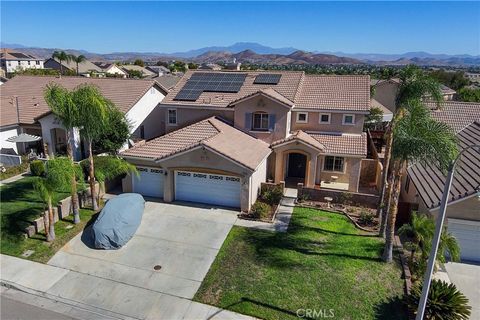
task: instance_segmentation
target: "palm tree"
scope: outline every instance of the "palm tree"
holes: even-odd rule
[[[58,60],[60,64],[60,76],[63,75],[63,65],[62,63],[63,61],[70,62],[72,59],[71,55],[70,55],[63,51],[54,51],[53,55],[52,53],[52,58]]]
[[[401,116],[395,126],[393,133],[391,177],[389,188],[390,197],[389,202],[388,218],[386,228],[386,238],[383,259],[388,262],[392,261],[393,246],[396,217],[401,186],[401,179],[405,171],[408,162],[433,163],[443,170],[447,170],[448,166],[458,153],[455,135],[450,127],[445,123],[436,121],[431,115],[431,113],[422,102],[418,100],[407,101],[408,109],[402,107]]]
[[[48,213],[44,214],[44,223],[47,242],[55,241],[54,219],[53,208],[52,202],[54,194],[56,190],[63,190],[68,189],[71,181],[71,177],[75,170],[69,158],[59,157],[47,161],[46,166],[46,171],[44,177],[38,177],[34,182],[34,188],[46,205]]]
[[[80,114],[77,106],[73,102],[71,93],[63,87],[55,83],[51,83],[45,88],[44,95],[45,99],[51,110],[62,123],[66,131],[67,147],[67,155],[73,165],[73,150],[75,142],[72,133],[73,129],[78,126]],[[71,195],[74,218],[74,223],[76,224],[80,222],[80,215],[79,200],[77,190],[77,181],[76,176],[74,173],[71,178]]]
[[[398,122],[402,117],[405,109],[408,109],[410,101],[417,102],[421,102],[427,96],[440,106],[443,100],[439,83],[434,79],[425,73],[418,67],[412,65],[404,68],[398,75],[400,83],[399,89],[397,93],[396,102],[397,107],[392,120],[386,129],[385,138],[386,142],[384,163],[384,167],[382,175],[382,186],[380,193],[379,202],[377,208],[377,215],[380,220],[380,226],[379,235],[385,237],[386,221],[387,210],[389,206],[388,200],[391,198],[393,178],[392,170],[390,170],[392,154],[393,132]]]
[[[95,183],[94,164],[92,148],[92,144],[94,140],[98,139],[104,129],[108,124],[108,115],[109,111],[115,108],[115,105],[101,94],[97,87],[87,84],[76,87],[72,93],[72,99],[74,103],[78,108],[78,111],[81,116],[79,120],[79,126],[81,135],[86,141],[89,154],[89,180],[92,204],[93,210],[98,210],[98,204],[95,195]]]
[[[83,55],[76,56],[74,55],[70,55],[72,62],[73,60],[76,64],[76,74],[78,77],[79,73],[79,64],[85,62],[87,60],[85,56]]]
[[[435,229],[435,225],[433,220],[424,214],[413,213],[409,224],[405,224],[397,230],[400,235],[405,235],[409,236],[412,240],[406,243],[410,249],[411,252],[410,257],[410,265],[412,266],[415,254],[419,251],[423,254],[425,252],[429,252],[425,250],[428,245],[433,237]]]

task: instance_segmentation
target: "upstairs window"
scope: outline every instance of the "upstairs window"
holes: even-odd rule
[[[324,124],[330,124],[330,113],[320,113],[319,116],[319,123]]]
[[[36,65],[40,65],[40,61],[37,60],[36,63]]]
[[[304,112],[299,112],[295,115],[297,115],[296,120],[297,123],[307,123],[308,121],[308,113]]]
[[[171,125],[177,125],[177,110],[175,109],[169,109],[168,112],[168,124]]]
[[[325,157],[324,166],[324,171],[343,172],[344,172],[344,162],[345,162],[343,157],[327,156]]]
[[[354,125],[355,123],[355,115],[351,114],[344,114],[343,116],[343,120],[342,124],[345,125]]]
[[[258,112],[253,114],[253,123],[252,128],[253,130],[264,131],[268,131],[269,129],[269,115],[266,113],[260,112]]]

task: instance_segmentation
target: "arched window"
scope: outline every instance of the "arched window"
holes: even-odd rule
[[[254,130],[264,131],[268,131],[269,129],[269,114],[268,114],[264,112],[254,112],[252,118],[253,116],[252,123],[253,123],[252,128]]]

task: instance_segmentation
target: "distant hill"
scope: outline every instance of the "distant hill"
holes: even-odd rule
[[[467,66],[480,65],[480,56],[462,55],[431,54],[426,52],[410,52],[399,54],[358,53],[352,54],[340,52],[309,52],[296,49],[292,47],[274,48],[251,42],[239,42],[229,46],[218,46],[208,47],[182,52],[171,53],[149,52],[114,52],[106,54],[93,53],[83,50],[51,48],[40,48],[30,47],[19,44],[0,43],[1,47],[17,48],[21,51],[46,59],[50,57],[55,50],[63,50],[76,55],[83,54],[91,61],[129,61],[139,58],[147,61],[170,60],[179,60],[192,61],[198,63],[207,63],[230,62],[234,59],[239,62],[246,63],[256,63],[278,65],[301,64],[356,64],[365,63],[379,65],[405,65],[409,64],[447,66]]]

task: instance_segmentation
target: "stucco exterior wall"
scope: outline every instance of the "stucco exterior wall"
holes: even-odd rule
[[[18,154],[18,150],[17,145],[18,144],[6,141],[7,139],[11,137],[16,136],[19,134],[19,127],[15,127],[13,128],[4,128],[0,129],[0,149],[5,149],[2,153],[6,153],[7,151],[12,150],[16,153]]]
[[[234,117],[232,108],[224,109],[206,109],[201,107],[187,108],[179,106],[180,107],[170,107],[162,104],[163,114],[163,120],[165,124],[165,133],[171,132],[181,128],[205,119],[213,116],[217,116],[222,118],[228,121],[233,122]],[[172,125],[168,124],[168,120],[167,118],[169,109],[177,109],[177,125]]]
[[[2,68],[8,73],[12,73],[20,70],[31,69],[43,69],[44,67],[44,61],[42,60],[4,60],[2,59]],[[4,66],[3,64],[4,62],[5,64]]]
[[[293,131],[297,130],[310,131],[333,132],[351,133],[358,134],[362,134],[365,115],[361,114],[354,114],[355,118],[355,125],[343,125],[342,123],[344,114],[353,114],[347,112],[341,113],[337,113],[321,112],[330,114],[330,124],[319,123],[320,112],[308,112],[308,119],[307,123],[301,123],[297,122],[297,114],[300,112],[292,112],[291,121],[291,130]]]
[[[152,138],[155,136],[147,136],[147,132],[150,133],[154,133],[156,129],[156,125],[155,121],[149,121],[145,122],[150,116],[153,110],[158,107],[159,104],[162,100],[166,96],[154,87],[150,88],[132,108],[126,113],[126,117],[129,121],[132,126],[131,131],[135,137],[139,137],[139,130],[138,130],[141,125],[144,125],[145,131],[146,139]]]
[[[290,109],[264,96],[260,95],[239,103],[234,106],[235,111],[234,126],[251,133],[255,137],[264,141],[270,144],[275,141],[285,138],[287,133],[287,122]],[[275,116],[275,125],[273,130],[264,132],[262,131],[253,131],[251,127],[247,128],[246,123],[246,114],[252,114],[256,112],[264,112]]]
[[[448,218],[454,218],[458,219],[467,220],[480,221],[480,200],[475,195],[464,200],[448,205],[446,214]],[[434,216],[438,215],[439,208],[432,210],[431,212]]]
[[[51,130],[56,128],[60,129],[65,130],[65,129],[60,120],[52,113],[51,113],[46,116],[42,118],[38,119],[38,121],[41,125],[42,135],[44,144],[46,143],[48,148],[48,152],[49,156],[54,156],[55,151],[54,148],[54,143],[52,135]],[[74,146],[73,150],[74,159],[78,161],[82,159],[81,148],[81,140],[79,132],[77,129],[71,130],[71,136],[74,142]]]
[[[115,65],[113,65],[105,71],[107,72],[105,73],[112,74],[116,74],[121,75],[125,78],[127,77],[127,73],[125,72],[121,69]]]
[[[375,89],[375,93],[373,98],[393,112],[395,112],[396,106],[395,102],[397,93],[399,86],[398,84],[389,82],[384,82],[377,85]]]
[[[348,191],[354,192],[358,192],[359,182],[361,170],[361,158],[344,157],[345,161],[344,170],[343,172],[331,171],[324,171],[324,159],[325,155],[321,155],[318,160],[319,164],[318,165],[319,169],[317,180],[326,181],[331,180],[331,176],[337,176],[338,178],[335,182],[345,183],[349,183]]]
[[[249,201],[250,207],[256,201],[260,191],[261,185],[261,183],[266,182],[267,168],[267,157],[258,167],[256,171],[250,176],[250,197]]]

